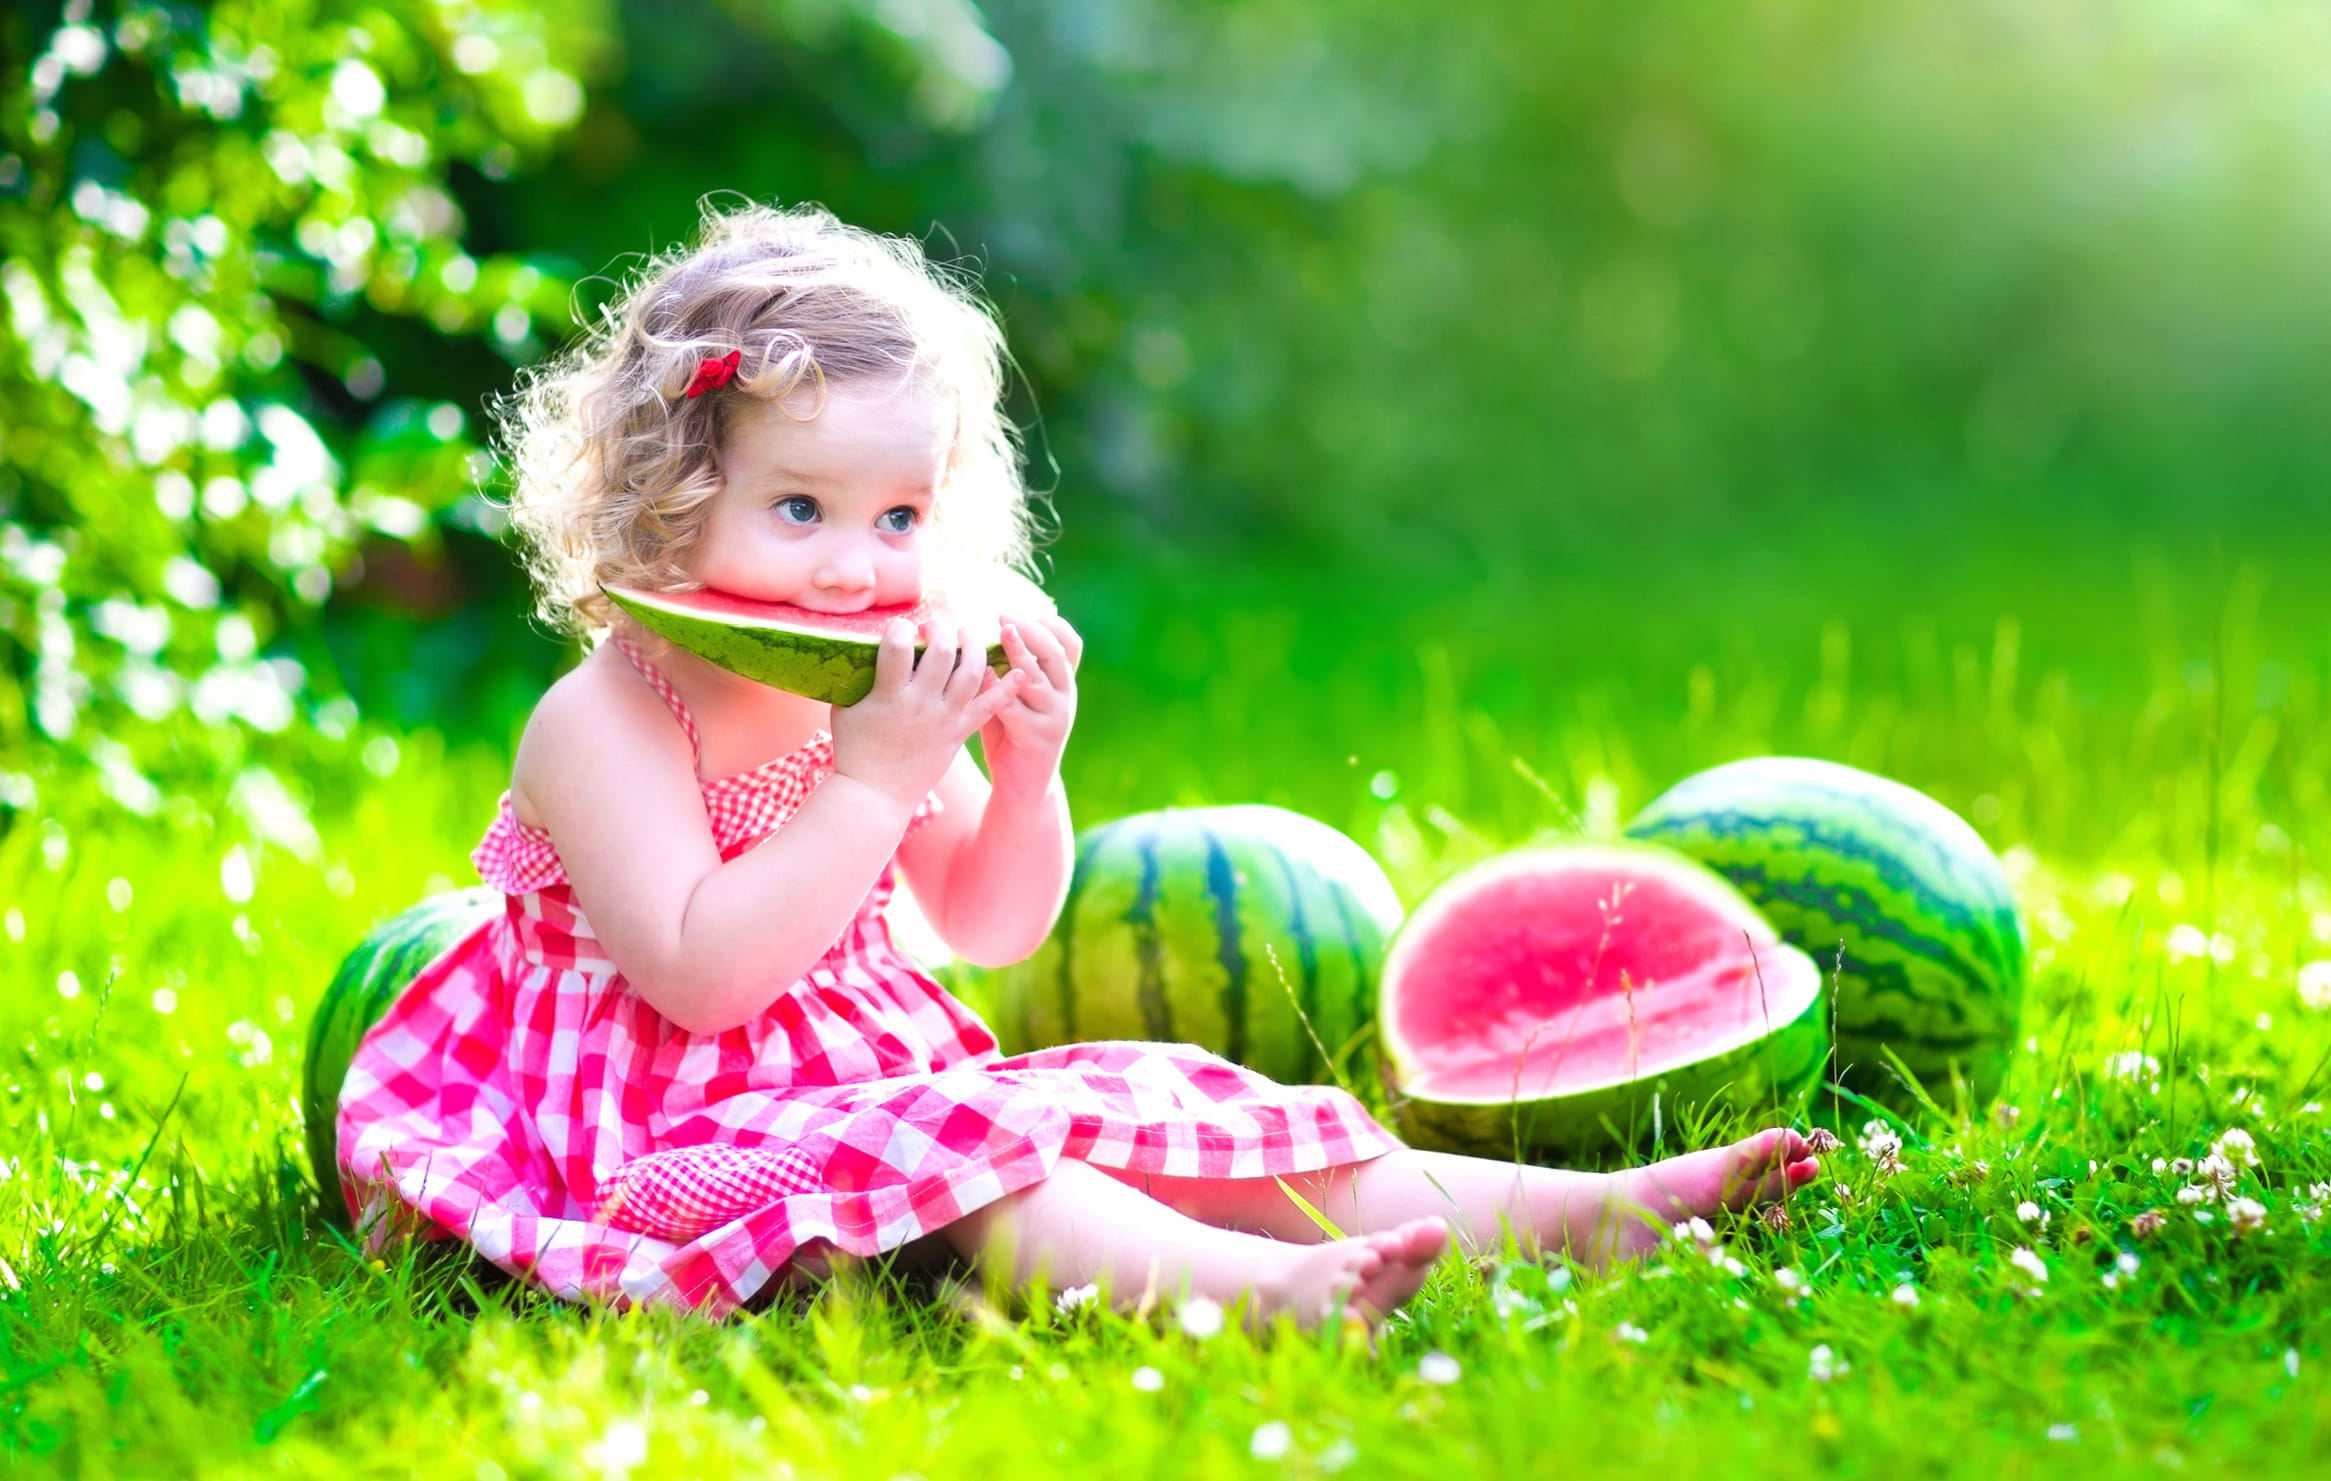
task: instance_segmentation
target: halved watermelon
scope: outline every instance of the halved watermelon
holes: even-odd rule
[[[937,620],[964,626],[986,647],[989,666],[1000,674],[1010,667],[1000,641],[1001,619],[1046,616],[1057,610],[1040,588],[1012,571],[995,568],[914,602],[842,614],[819,612],[790,604],[759,601],[709,589],[669,593],[606,585],[605,594],[645,628],[690,653],[760,683],[833,704],[852,705],[871,691],[881,633],[891,620],[904,616],[918,625]]]
[[[1720,876],[1666,849],[1624,844],[1547,847],[1511,852],[1451,878],[1418,906],[1394,942],[1381,979],[1379,1016],[1386,1070],[1404,1130],[1422,1145],[1501,1156],[1573,1158],[1649,1137],[1657,1111],[1670,1128],[1687,1109],[1723,1100],[1747,1108],[1794,1096],[1816,1080],[1828,1055],[1823,975]]]

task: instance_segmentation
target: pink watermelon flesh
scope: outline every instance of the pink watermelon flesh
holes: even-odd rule
[[[689,591],[653,593],[654,601],[711,618],[793,630],[799,632],[878,643],[888,622],[903,617],[916,624],[919,638],[922,623],[942,616],[944,599],[929,596],[918,602],[880,606],[847,613],[824,612],[787,603],[757,600],[708,587]],[[985,620],[986,636],[992,641],[1001,624],[992,616]],[[982,622],[970,622],[976,642]],[[625,589],[625,596],[647,596]],[[959,614],[950,620],[963,621]]]
[[[1689,862],[1631,846],[1524,850],[1458,877],[1422,905],[1388,958],[1383,977],[1387,1038],[1403,1090],[1420,1098],[1455,1103],[1536,1100],[1640,1080],[1719,1056],[1795,1022],[1820,991],[1820,972],[1803,954],[1779,943],[1774,929],[1723,880]]]

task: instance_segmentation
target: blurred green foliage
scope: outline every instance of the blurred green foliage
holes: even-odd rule
[[[9,808],[83,774],[142,811],[197,780],[329,753],[369,717],[502,740],[566,651],[532,633],[477,458],[487,400],[608,296],[631,256],[682,238],[707,192],[807,200],[981,265],[1023,371],[1017,406],[1065,527],[1056,586],[1096,640],[1096,717],[1190,701],[1228,665],[1253,680],[1275,664],[1321,692],[1474,699],[1523,726],[1587,682],[1658,687],[1679,720],[1702,658],[1749,647],[1828,674],[1833,632],[1863,634],[1854,662],[1916,667],[2023,619],[2034,672],[2065,661],[2138,694],[2162,637],[2199,656],[2229,590],[2270,658],[2318,674],[2331,659],[2312,594],[2330,549],[2331,182],[2317,166],[2331,38],[2313,6],[1810,0],[1633,7],[1308,5],[1289,0],[619,0],[553,7],[406,0],[91,6],[8,12],[0,207],[9,333],[1,343],[1,775]]]
[[[252,826],[301,837],[299,807],[270,766],[347,735],[356,718],[331,681],[312,686],[300,638],[369,540],[424,543],[434,515],[464,519],[466,413],[419,376],[389,377],[383,355],[426,364],[434,344],[486,332],[513,344],[560,301],[556,285],[516,255],[472,258],[448,179],[457,168],[495,178],[537,158],[582,109],[581,75],[603,54],[594,6],[567,7],[556,20],[515,5],[224,3],[208,8],[76,1],[57,12],[11,10],[6,99],[0,238],[9,323],[0,387],[8,412],[0,454],[0,621],[9,642],[0,673],[0,744],[10,809],[34,806],[43,783],[91,774],[123,808],[151,816],[177,795],[189,821],[225,785]]]

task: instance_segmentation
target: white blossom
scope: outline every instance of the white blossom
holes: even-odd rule
[[[2226,1210],[2229,1221],[2237,1235],[2254,1232],[2264,1227],[2267,1213],[2265,1205],[2259,1201],[2248,1197],[2238,1197],[2228,1200]]]
[[[1461,1367],[1458,1361],[1444,1352],[1435,1350],[1426,1353],[1419,1361],[1417,1372],[1422,1381],[1437,1385],[1455,1384],[1461,1376]]]
[[[1138,1391],[1152,1393],[1162,1390],[1164,1379],[1160,1371],[1152,1366],[1144,1365],[1135,1369],[1130,1376],[1131,1385]]]
[[[2311,1010],[2331,1009],[2331,959],[2308,962],[2299,968],[2296,981],[2298,995],[2302,1003]]]
[[[2010,1263],[2030,1276],[2035,1281],[2044,1283],[2049,1277],[2049,1270],[2044,1258],[2028,1247],[2019,1247],[2010,1255]]]
[[[1808,1374],[1816,1382],[1828,1382],[1851,1371],[1849,1363],[1835,1353],[1828,1344],[1815,1345],[1809,1354]]]
[[[1859,1140],[1861,1151],[1869,1158],[1880,1175],[1889,1175],[1900,1170],[1901,1138],[1887,1122],[1873,1120],[1865,1125]]]
[[[1291,1446],[1291,1429],[1283,1421],[1269,1421],[1255,1428],[1250,1441],[1250,1453],[1255,1459],[1274,1460],[1285,1456]]]
[[[1913,1285],[1905,1283],[1897,1286],[1891,1293],[1891,1299],[1894,1304],[1908,1308],[1916,1308],[1920,1302],[1919,1292]]]
[[[1068,1288],[1059,1293],[1055,1302],[1056,1310],[1065,1315],[1095,1305],[1099,1294],[1096,1284],[1085,1284]]]
[[[1186,1335],[1203,1340],[1217,1335],[1224,1326],[1224,1311],[1219,1302],[1205,1296],[1193,1296],[1180,1303],[1177,1312],[1178,1324]]]

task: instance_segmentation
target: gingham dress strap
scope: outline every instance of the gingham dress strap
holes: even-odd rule
[[[692,755],[701,762],[701,738],[698,728],[685,704],[658,666],[650,660],[626,637],[611,629],[609,638],[665,703],[680,724],[691,743]]]

